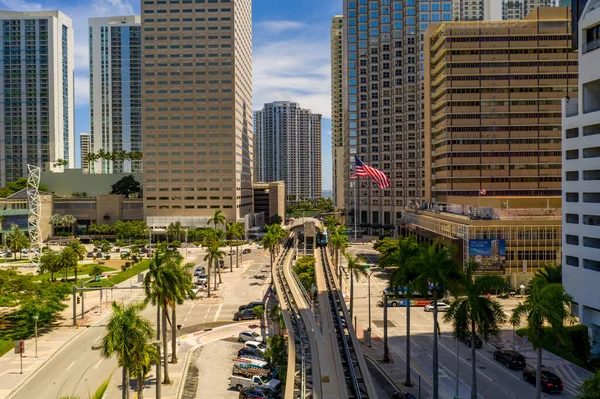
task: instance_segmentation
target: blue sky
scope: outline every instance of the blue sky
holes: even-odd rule
[[[303,106],[323,115],[323,189],[328,190],[332,187],[331,176],[330,61],[330,28],[332,16],[342,12],[342,0],[253,0],[253,51],[254,55],[253,108],[258,109],[266,102],[281,100],[297,101]],[[89,132],[89,93],[87,19],[93,17],[139,14],[140,1],[124,0],[0,0],[0,8],[18,11],[34,11],[59,9],[73,20],[75,32],[75,97],[76,115],[75,129],[78,140],[79,132]]]

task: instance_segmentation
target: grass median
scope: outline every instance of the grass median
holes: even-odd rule
[[[95,264],[87,264],[83,265],[78,265],[78,279],[81,279],[81,275],[87,275],[90,273],[94,266],[99,266],[102,272],[113,272],[117,270],[114,268],[108,267]],[[42,281],[45,280],[50,280],[51,277],[51,273],[44,273],[36,276],[36,280]],[[64,271],[54,272],[54,278],[59,281],[64,278]],[[74,281],[74,271],[70,269],[67,273],[67,279],[69,282]]]
[[[140,273],[145,271],[149,268],[150,260],[144,260],[130,267],[126,270],[112,275],[108,278],[98,281],[94,281],[90,282],[85,285],[87,287],[111,287],[116,285],[126,280],[135,276]]]
[[[12,341],[6,340],[0,340],[0,357],[9,352],[14,346]]]

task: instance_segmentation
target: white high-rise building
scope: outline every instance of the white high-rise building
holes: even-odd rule
[[[298,103],[283,101],[265,104],[263,109],[254,113],[254,169],[255,181],[262,182],[285,181],[287,200],[293,202],[299,202],[322,197],[321,152],[321,114],[315,114],[310,110],[301,108]]]
[[[59,11],[27,12],[0,11],[0,22],[2,26],[2,45],[0,49],[0,186],[28,175],[27,164],[53,168],[57,160],[66,160],[66,167],[75,167],[74,109],[74,37],[71,19]]]
[[[89,133],[80,132],[80,155],[81,167],[84,173],[89,173],[90,167],[89,162],[85,160],[91,151],[91,138]]]
[[[556,0],[502,0],[502,20],[516,20],[525,18],[528,14],[536,8],[541,7],[550,7],[557,6]]]
[[[101,150],[107,153],[123,154],[138,153],[142,151],[141,128],[141,21],[139,16],[116,16],[118,17],[89,18],[90,76],[90,96],[91,134],[92,152],[97,153]],[[90,173],[120,173],[141,172],[142,162],[137,156],[132,160],[126,156],[120,156],[121,159],[113,160],[97,159],[91,167]]]
[[[563,134],[562,138],[563,164],[563,259],[562,263],[563,283],[566,289],[574,297],[573,312],[583,324],[589,326],[589,334],[593,355],[600,355],[600,296],[597,291],[600,286],[600,71],[598,67],[600,63],[600,0],[589,0],[579,21],[579,45],[578,49],[579,61],[579,77],[578,98],[563,99]]]

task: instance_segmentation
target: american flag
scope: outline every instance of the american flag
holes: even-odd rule
[[[485,189],[481,189],[479,193],[480,195],[484,195],[484,197],[487,193]]]
[[[365,164],[355,155],[355,168],[356,176],[361,177],[369,177],[373,179],[380,189],[386,188],[390,187],[390,182],[388,177],[381,171],[377,169],[371,167]]]

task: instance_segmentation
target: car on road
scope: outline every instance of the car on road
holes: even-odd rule
[[[466,333],[458,339],[460,340],[460,341],[466,344],[469,348],[472,347],[471,333]],[[483,342],[481,338],[477,335],[475,335],[475,348],[482,348],[483,344]]]
[[[450,306],[450,305],[447,304],[442,302],[438,302],[437,306],[438,310],[438,312],[446,312],[449,310]],[[433,312],[434,310],[434,305],[433,303],[429,303],[431,304],[425,306],[424,309],[425,312]]]
[[[262,336],[256,332],[252,331],[243,331],[239,333],[238,340],[240,342],[252,341],[261,342],[261,344],[264,340]]]
[[[499,349],[494,351],[493,358],[497,361],[504,364],[508,368],[519,368],[524,369],[526,366],[526,361],[524,357],[520,353],[513,350],[501,350]]]
[[[206,274],[205,273],[205,267],[199,267],[195,268],[193,275],[195,277]]]
[[[195,285],[202,285],[204,286],[208,284],[208,279],[206,274],[201,274],[197,276],[197,281],[196,279]]]
[[[253,308],[249,308],[241,310],[235,313],[233,317],[234,320],[241,321],[247,319],[256,319],[256,316],[253,311]]]
[[[243,254],[247,254],[251,253],[251,249],[249,248],[247,248],[243,250],[242,253]]]
[[[94,257],[94,253],[92,252],[90,252],[86,254],[87,258],[92,258]]]
[[[101,259],[103,258],[103,256],[102,252],[97,252],[96,254],[96,258]]]
[[[236,251],[232,249],[233,250],[230,250],[228,254],[233,256],[234,255],[236,254]]]
[[[266,347],[263,343],[255,341],[246,341],[245,343],[245,347],[250,348],[256,349],[262,352],[263,353],[265,352],[267,348]]]
[[[547,370],[541,370],[541,383],[542,391],[547,392],[559,392],[563,390],[563,384],[561,380],[558,376],[551,372]],[[530,368],[525,368],[523,371],[523,379],[527,382],[531,383],[535,385],[536,383],[536,369]]]
[[[252,348],[246,347],[242,348],[238,351],[238,357],[249,357],[247,356],[254,357],[264,359],[264,355],[260,350]]]
[[[253,309],[254,307],[261,306],[262,306],[264,309],[265,305],[262,301],[254,301],[245,305],[241,305],[238,310],[241,311],[245,309]]]
[[[239,399],[272,399],[276,397],[275,393],[268,389],[265,389],[261,387],[253,387],[247,388],[242,390],[239,395]]]
[[[263,249],[263,245],[262,244],[258,244],[260,245],[257,245],[257,249]]]

